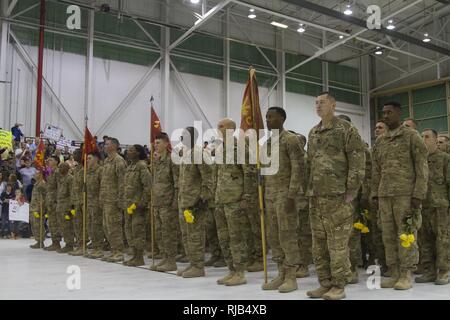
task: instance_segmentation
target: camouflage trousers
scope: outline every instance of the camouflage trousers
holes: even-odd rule
[[[102,212],[99,206],[87,206],[87,226],[88,234],[92,244],[93,249],[102,249],[103,245],[104,237]]]
[[[147,248],[149,248],[149,252],[152,252],[152,236],[154,241],[153,245],[155,253],[155,254],[159,254],[163,252],[162,243],[162,233],[161,228],[162,228],[160,220],[156,219],[155,206],[153,209],[153,213],[154,221],[153,219],[154,227],[153,225],[154,230],[152,230],[152,223],[151,218],[148,219],[147,224],[147,233],[148,237],[147,242]]]
[[[177,210],[170,207],[154,207],[154,211],[155,217],[161,227],[161,237],[162,239],[161,243],[162,251],[164,258],[175,258],[177,253],[178,239],[178,214]]]
[[[242,229],[244,233],[244,240],[247,245],[247,249],[248,263],[251,264],[256,261],[261,262],[263,261],[262,250],[261,223],[260,212],[259,205],[257,201],[257,195],[255,195],[255,201],[247,204],[249,206],[243,210],[243,214],[247,217],[242,221],[243,225]]]
[[[450,267],[450,217],[449,210],[446,206],[445,208],[423,208],[422,215],[423,220],[421,229],[419,231],[419,236],[421,240],[420,247],[419,247],[422,258],[423,265],[425,269],[431,272],[435,272],[436,270],[444,271],[448,271]]]
[[[307,266],[313,263],[312,252],[312,235],[309,214],[308,202],[306,198],[299,197],[296,203],[296,207],[298,214],[298,225],[297,230],[298,240],[298,244],[300,252],[300,264]]]
[[[379,265],[384,266],[386,265],[385,251],[383,242],[382,238],[381,225],[381,220],[379,216],[379,212],[378,212],[372,207],[369,213],[370,218],[369,223],[369,227],[370,231],[368,235],[368,239],[369,253],[371,259],[375,260],[376,259]]]
[[[39,215],[39,219],[35,217],[33,212],[30,212],[29,216],[29,220],[30,222],[33,235],[36,242],[40,242],[45,240],[45,229],[42,221],[42,237],[41,234],[41,222],[43,218],[44,218],[42,213],[38,211]]]
[[[300,252],[298,244],[297,230],[298,220],[298,215],[295,209],[291,211],[286,211],[286,197],[287,193],[283,192],[269,197],[266,194],[265,204],[267,219],[267,226],[268,238],[272,251],[272,260],[280,264],[283,264],[288,267],[298,266],[300,263]]]
[[[49,230],[50,228],[52,242],[56,244],[60,242],[62,237],[62,225],[60,224],[61,220],[62,219],[58,219],[58,215],[56,211],[56,205],[48,205],[47,208],[48,220]]]
[[[210,254],[211,252],[212,257],[218,258],[222,258],[222,254],[221,247],[219,243],[218,234],[218,229],[216,225],[216,221],[214,217],[214,213],[215,209],[213,208],[209,208],[207,209],[205,227],[206,228],[205,233],[206,231],[206,242],[209,248]]]
[[[200,208],[193,211],[194,219],[194,223],[186,223],[184,215],[184,209],[179,209],[179,219],[183,242],[189,262],[193,266],[200,268],[204,268],[205,250],[205,232],[206,216],[207,210],[204,208]]]
[[[361,234],[360,230],[357,229],[352,226],[352,231],[349,240],[349,255],[351,267],[352,270],[356,270],[358,267],[362,265],[362,259],[361,238]],[[359,220],[359,216],[360,215],[355,212],[354,212],[352,225]]]
[[[411,204],[411,196],[397,196],[395,197],[379,197],[379,206],[382,229],[382,236],[385,249],[386,259],[386,263],[389,268],[397,266],[402,270],[415,270],[415,266],[418,262],[419,256],[417,242],[416,240],[408,249],[401,246],[401,241],[399,237],[403,231],[403,225],[405,217],[412,215]],[[417,232],[415,232],[415,238],[417,239]]]
[[[118,207],[116,203],[102,203],[103,213],[103,224],[105,236],[111,247],[112,251],[118,251],[122,252],[124,250],[123,227],[122,221],[123,215],[123,210]]]
[[[56,208],[57,216],[58,221],[56,222],[61,226],[61,230],[62,236],[67,247],[68,246],[74,246],[74,240],[75,236],[74,232],[72,216],[69,209],[65,208],[61,208],[57,206]],[[65,216],[69,216],[70,218],[68,221]]]
[[[244,228],[246,224],[249,224],[246,216],[241,209],[238,201],[237,203],[219,204],[216,207],[214,214],[215,221],[216,221],[219,243],[223,253],[224,258],[230,270],[238,270],[243,271],[248,261],[248,255],[247,246],[245,240],[245,235],[246,231]]]
[[[75,237],[76,239],[76,246],[78,247],[82,247],[83,245],[83,214],[82,205],[75,208],[75,216],[72,217],[73,224]],[[86,237],[86,241],[87,243],[87,239]]]
[[[311,197],[309,202],[310,208],[310,218],[313,243],[312,242],[313,257],[319,282],[323,286],[333,286],[341,288],[345,287],[350,271],[349,247],[348,246],[353,227],[354,211],[353,204],[345,202],[342,195],[337,196],[323,197]]]
[[[125,213],[125,232],[127,241],[129,246],[134,249],[143,251],[145,246],[146,235],[145,231],[146,225],[146,218],[148,211],[147,209],[138,208],[131,214]]]

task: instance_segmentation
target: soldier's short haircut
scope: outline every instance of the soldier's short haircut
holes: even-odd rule
[[[337,102],[336,101],[335,97],[328,91],[324,91],[320,93],[319,92],[318,96],[325,95],[326,95],[329,100],[333,103]]]
[[[113,137],[108,137],[107,140],[111,141],[117,148],[118,150],[120,147],[120,143],[118,139]]]
[[[132,146],[134,147],[137,152],[139,156],[140,161],[141,160],[145,160],[147,157],[147,153],[146,155],[145,149],[142,145],[136,144]]]
[[[58,156],[54,155],[53,154],[50,158],[54,159],[59,166],[60,160],[60,158]]]
[[[437,131],[431,128],[427,128],[423,130],[423,132],[427,131],[431,131],[436,139],[438,136],[438,135]]]
[[[416,126],[417,127],[418,126],[418,122],[412,118],[407,118],[405,119],[404,120],[404,121],[408,121],[408,120],[413,122]],[[432,129],[427,129],[430,130],[434,130]]]
[[[157,134],[155,139],[158,140],[162,140],[166,142],[170,142],[170,139],[167,133],[166,132],[162,132],[158,134]]]
[[[283,117],[285,121],[287,119],[287,115],[285,110],[283,108],[276,106],[272,107],[271,107],[267,110],[269,111],[273,111],[277,113]]]
[[[345,115],[341,114],[343,115],[338,115],[337,117],[341,119],[345,120],[351,123],[351,118],[349,116]]]
[[[384,102],[383,106],[387,106],[389,105],[401,111],[401,104],[399,102],[393,101],[389,101],[385,103]]]

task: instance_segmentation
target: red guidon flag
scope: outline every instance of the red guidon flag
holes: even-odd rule
[[[163,132],[160,120],[153,107],[151,107],[151,128],[150,132],[151,138],[151,145],[154,146],[154,141],[155,143],[156,138],[159,134]],[[171,152],[171,145],[169,140],[169,144],[167,148],[168,151]]]
[[[45,147],[44,143],[42,139],[40,139],[40,140],[35,157],[34,163],[35,161],[35,167],[39,170],[43,170],[44,168],[44,163]]]
[[[241,122],[240,127],[244,132],[249,129],[254,129],[257,133],[258,138],[259,136],[259,130],[264,128],[259,102],[258,84],[256,78],[256,72],[254,68],[249,68],[249,75],[243,98],[241,112]]]
[[[83,150],[83,160],[84,158],[84,157],[93,152],[97,152],[98,150],[97,144],[91,133],[87,127],[85,127],[84,139]]]

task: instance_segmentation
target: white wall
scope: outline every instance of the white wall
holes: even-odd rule
[[[126,144],[139,143],[148,144],[150,125],[150,96],[154,94],[156,111],[159,115],[163,114],[160,107],[161,95],[161,84],[159,68],[154,70],[148,82],[126,110],[118,117],[102,132],[97,131],[146,71],[146,67],[126,63],[95,58],[93,69],[92,104],[88,113],[90,131],[99,136],[108,135],[118,137],[121,143]],[[44,75],[79,128],[83,131],[85,57],[64,52],[45,50]],[[29,69],[16,52],[10,59],[12,72],[13,92],[10,111],[8,106],[1,114],[7,116],[11,110],[11,119],[4,118],[5,127],[11,127],[16,121],[24,123],[24,133],[33,136],[35,129],[36,82]],[[221,80],[181,73],[182,78],[200,106],[210,123],[214,127],[223,114],[223,93]],[[168,128],[162,128],[170,133],[174,129],[193,125],[193,120],[203,120],[201,114],[190,98],[188,98],[172,73],[171,78],[170,107],[168,118]],[[294,130],[307,136],[309,131],[319,120],[314,111],[314,97],[287,92],[286,97],[286,109],[288,116],[286,128]],[[67,138],[80,140],[81,136],[72,127],[67,119],[58,109],[58,105],[48,92],[44,92],[42,124],[49,123],[62,127]],[[369,124],[364,123],[362,107],[338,103],[338,111],[349,115],[365,140],[369,140]],[[231,82],[230,87],[230,116],[239,123],[242,98],[245,84]],[[265,104],[261,106],[264,115],[268,107],[275,104],[275,90]],[[35,62],[37,51],[35,47],[25,47]],[[261,104],[267,95],[268,89],[261,87],[259,91]],[[203,129],[207,129],[208,125],[204,120]]]

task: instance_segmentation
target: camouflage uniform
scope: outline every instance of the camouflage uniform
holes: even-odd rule
[[[161,227],[161,234],[162,240],[160,243],[162,248],[162,252],[165,259],[174,259],[177,253],[178,237],[178,233],[177,235],[179,225],[177,204],[178,190],[178,182],[179,168],[171,160],[170,154],[165,154],[153,160],[153,164],[154,170],[152,174],[153,182],[153,209],[156,220]]]
[[[131,247],[139,252],[143,252],[145,244],[146,232],[145,228],[146,224],[146,217],[148,213],[148,207],[151,181],[151,177],[146,162],[142,160],[135,163],[131,163],[126,170],[124,184],[125,197],[124,199],[126,208],[129,208],[133,203],[137,207],[132,214],[126,213],[125,220],[125,232],[128,244]]]
[[[98,166],[95,168],[88,168],[87,173],[86,179],[87,199],[87,220],[88,218],[87,226],[89,237],[92,243],[92,248],[95,250],[101,250],[103,245],[104,236],[103,221],[103,216],[99,197],[101,177],[102,175],[102,166]]]
[[[122,220],[123,216],[123,211],[125,210],[126,202],[123,198],[124,196],[124,180],[126,168],[126,164],[123,158],[120,155],[116,154],[112,156],[109,155],[104,161],[100,186],[100,199],[102,200],[103,214],[103,224],[106,237],[111,246],[111,249],[116,252],[122,252],[124,248]]]
[[[409,283],[410,275],[409,271],[413,270],[418,262],[418,250],[416,241],[408,248],[402,247],[398,236],[402,233],[405,217],[412,216],[411,198],[424,199],[426,195],[428,174],[427,156],[428,152],[424,143],[418,132],[402,125],[396,129],[388,131],[377,139],[373,149],[372,168],[372,175],[373,187],[371,191],[372,198],[378,198],[382,230],[382,235],[385,248],[386,262],[395,279],[400,277]]]
[[[57,202],[56,209],[58,220],[59,225],[61,226],[63,238],[67,248],[73,248],[74,244],[74,236],[73,221],[73,217],[71,213],[72,205],[72,193],[73,177],[69,172],[65,176],[59,175],[57,182]]]
[[[309,196],[310,214],[313,242],[313,256],[320,285],[325,288],[333,287],[343,289],[347,282],[347,278],[350,273],[350,267],[348,243],[353,227],[354,208],[351,203],[345,203],[345,193],[356,197],[361,186],[364,175],[365,163],[364,145],[356,128],[350,123],[335,116],[328,125],[322,128],[322,121],[310,131],[308,141],[308,175],[309,179],[307,196]]]
[[[46,212],[48,215],[48,220],[49,228],[51,233],[52,245],[60,246],[59,245],[62,235],[62,230],[61,219],[59,219],[56,211],[57,195],[57,181],[59,173],[57,169],[55,169],[55,172],[51,173],[47,178],[47,182],[46,205],[47,207]]]
[[[36,183],[33,188],[32,197],[29,209],[30,213],[30,219],[32,230],[33,235],[35,239],[38,243],[45,241],[45,230],[43,226],[42,228],[43,236],[41,240],[41,219],[45,219],[44,217],[46,209],[45,197],[46,191],[46,182],[42,181]],[[38,213],[39,217],[35,217],[34,213]]]
[[[271,137],[263,147],[263,151],[267,147],[267,152],[262,152],[263,158],[266,153],[272,159],[278,162],[278,170],[274,175],[264,175],[264,195],[267,220],[266,219],[268,240],[272,251],[272,260],[278,264],[278,275],[270,283],[262,285],[263,290],[277,290],[283,292],[289,292],[297,289],[296,274],[297,269],[301,262],[297,231],[298,221],[298,214],[295,208],[295,198],[304,191],[302,187],[304,176],[303,162],[304,154],[298,137],[294,134],[283,129],[279,134],[278,139]],[[291,211],[286,211],[286,206],[288,197],[294,201],[294,206]],[[273,148],[276,152],[271,154]]]
[[[422,213],[423,219],[422,226],[418,233],[421,240],[420,254],[422,257],[422,261],[427,275],[433,276],[435,279],[438,270],[442,273],[447,273],[449,269],[449,263],[450,253],[449,249],[450,243],[449,228],[450,230],[449,203],[450,195],[449,191],[450,185],[450,155],[438,150],[428,156],[429,178],[427,195],[423,205],[423,209]]]
[[[217,186],[215,192],[215,201],[216,205],[215,216],[219,241],[225,261],[230,271],[234,271],[243,272],[248,261],[248,250],[245,240],[245,236],[248,231],[245,227],[250,225],[248,217],[243,211],[240,206],[241,201],[246,201],[252,197],[255,193],[254,177],[256,173],[255,167],[250,165],[237,164],[237,140],[234,138],[233,160],[233,164],[226,164],[227,150],[222,145],[217,148],[216,153],[223,154],[223,158],[217,166]]]
[[[82,248],[83,244],[83,191],[84,175],[84,171],[83,167],[79,163],[72,171],[73,178],[72,195],[72,204],[75,211],[75,215],[73,218],[73,224],[75,233],[76,243],[76,247]],[[86,242],[88,241],[86,238]]]
[[[205,239],[205,222],[207,210],[207,201],[212,199],[211,191],[212,189],[211,166],[205,163],[205,159],[211,163],[209,155],[198,146],[194,146],[193,150],[186,150],[183,154],[182,160],[179,171],[178,189],[179,191],[178,195],[179,217],[183,240],[191,266],[201,269],[204,268]],[[183,212],[187,209],[193,209],[194,223],[186,223]],[[203,160],[202,164],[194,164],[194,154],[200,155],[203,154]]]

